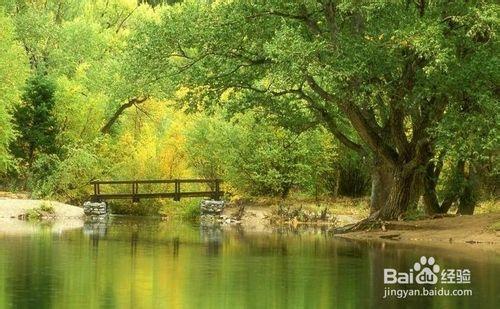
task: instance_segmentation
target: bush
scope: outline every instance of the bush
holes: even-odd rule
[[[295,205],[297,204],[290,205],[283,203],[271,207],[270,217],[271,221],[278,223],[286,223],[290,222],[305,223],[310,223],[327,222],[332,223],[336,221],[335,217],[326,206],[310,205]]]
[[[92,188],[89,184],[89,180],[98,178],[104,174],[104,169],[110,165],[101,154],[96,144],[85,144],[83,145],[74,145],[65,147],[65,155],[63,159],[53,156],[43,155],[34,164],[32,175],[32,188],[34,197],[54,197],[68,203],[79,204],[85,200],[91,193]]]
[[[166,217],[190,221],[195,221],[199,220],[200,214],[200,205],[201,199],[186,199],[179,201],[170,201],[165,203],[162,208],[160,212],[161,215]]]
[[[40,206],[35,208],[29,209],[23,217],[24,217],[28,220],[39,220],[43,218],[51,217],[55,212],[55,210],[53,206],[49,203],[43,202]]]

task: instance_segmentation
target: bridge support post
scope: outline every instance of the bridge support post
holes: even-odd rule
[[[133,183],[132,184],[132,201],[135,202],[139,202],[140,200],[138,196],[137,197],[138,191],[138,184],[139,183],[135,182]]]
[[[107,204],[104,202],[92,202],[88,201],[83,204],[83,206],[84,214],[88,216],[106,216],[107,214]]]
[[[200,204],[200,221],[202,225],[214,225],[219,223],[221,218],[222,213],[225,205],[225,201],[209,200],[203,200]]]
[[[180,183],[179,179],[176,179],[174,184],[175,186],[174,191],[175,189],[174,194],[174,201],[180,201],[181,196],[180,195],[181,191],[180,190]]]

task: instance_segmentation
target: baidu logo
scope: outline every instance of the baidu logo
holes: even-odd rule
[[[438,276],[435,274],[439,274],[440,269],[439,265],[435,264],[435,260],[434,257],[429,257],[428,259],[424,256],[420,257],[420,261],[415,263],[413,269],[419,272],[415,277],[416,283],[421,284],[436,284],[438,281]]]
[[[438,282],[443,283],[470,283],[471,275],[469,269],[442,269],[436,262],[435,257],[429,257],[423,256],[406,272],[399,272],[395,269],[391,268],[384,268],[384,284],[437,284]]]
[[[405,298],[415,296],[472,296],[472,289],[457,288],[456,285],[451,286],[446,284],[468,284],[471,283],[471,273],[469,269],[445,269],[438,265],[434,257],[421,256],[418,261],[414,263],[412,267],[406,271],[400,272],[392,268],[384,268],[384,285],[385,283],[383,298],[395,297],[398,298]],[[413,284],[421,285],[416,288]]]

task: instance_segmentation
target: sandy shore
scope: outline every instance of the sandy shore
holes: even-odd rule
[[[494,225],[500,223],[500,213],[492,213],[488,214],[479,214],[471,216],[448,216],[439,218],[410,221],[391,221],[386,223],[383,229],[376,229],[365,231],[352,232],[344,234],[334,234],[335,237],[359,241],[376,241],[391,244],[402,244],[437,247],[464,250],[476,249],[500,252],[500,231],[496,231]],[[246,231],[265,232],[274,230],[269,221],[269,208],[263,207],[247,207],[241,221],[241,225]],[[337,226],[340,226],[353,223],[357,219],[351,215],[345,215],[337,214]],[[229,216],[234,209],[226,209],[225,214]]]
[[[500,252],[500,231],[495,230],[494,225],[500,222],[500,213],[491,213],[489,214],[481,214],[469,216],[454,216],[431,219],[411,221],[397,221],[387,222],[383,229],[377,229],[369,231],[360,231],[336,235],[336,237],[340,237],[348,239],[371,241],[379,241],[387,243],[402,243],[435,247],[459,249],[464,250],[472,250],[476,249]]]
[[[55,232],[59,232],[70,229],[79,228],[83,227],[83,218],[84,214],[82,208],[54,201],[23,199],[0,198],[0,235],[13,234],[29,234],[40,230],[42,225],[17,219],[19,216],[25,214],[28,210],[39,207],[43,204],[50,205],[54,208],[54,216],[50,220],[44,221],[43,228],[48,228]]]
[[[55,209],[54,217],[59,218],[78,218],[84,215],[82,208],[54,201],[37,200],[25,199],[0,199],[0,218],[16,218],[20,215],[26,213],[30,209],[39,207],[44,204],[50,205]]]

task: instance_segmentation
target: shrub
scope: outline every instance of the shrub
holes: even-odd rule
[[[200,214],[200,205],[201,199],[186,199],[179,201],[170,201],[165,203],[162,208],[160,212],[161,215],[166,217],[173,218],[190,221],[198,221]]]
[[[50,216],[54,215],[55,211],[54,207],[50,203],[42,202],[42,204],[38,207],[29,209],[22,217],[26,218],[28,220],[39,220],[43,218],[52,217]]]
[[[220,118],[199,117],[186,132],[186,151],[192,167],[199,176],[207,178],[220,177],[226,179],[226,185],[238,192],[256,196],[261,195],[279,196],[286,197],[292,189],[298,188],[308,191],[325,191],[316,186],[317,180],[323,178],[325,173],[330,172],[332,167],[331,161],[334,153],[330,135],[318,128],[310,128],[297,132],[274,125],[262,117],[258,117],[255,113],[249,112],[237,116],[230,122]]]

